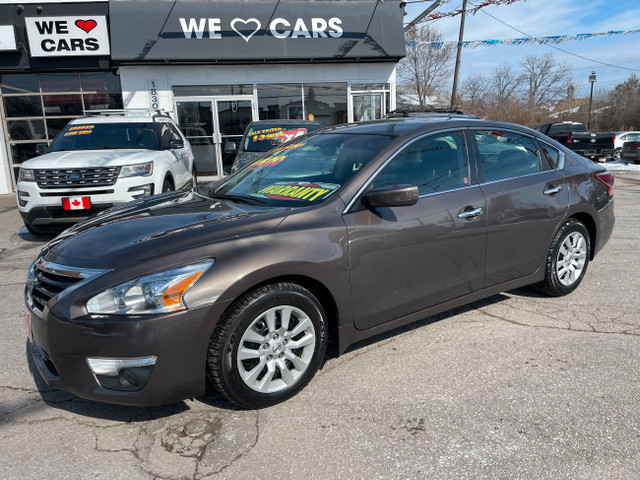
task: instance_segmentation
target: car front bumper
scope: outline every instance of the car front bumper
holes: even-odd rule
[[[216,320],[224,310],[225,305],[215,305],[211,307],[190,310],[162,316],[129,318],[101,316],[70,321],[56,318],[49,313],[43,318],[35,311],[28,309],[29,344],[32,357],[43,379],[52,387],[70,392],[83,398],[110,403],[145,406],[166,404],[202,395],[206,389],[206,362],[209,340]],[[119,372],[119,376],[139,378],[137,386],[120,379],[120,387],[116,380],[95,373],[89,366],[87,358],[114,359],[150,358],[157,357],[155,364],[149,367],[141,367]]]

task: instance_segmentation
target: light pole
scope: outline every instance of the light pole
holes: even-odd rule
[[[589,106],[588,121],[587,126],[587,130],[590,130],[591,112],[592,108],[592,104],[593,94],[594,84],[597,80],[595,71],[592,71],[589,77],[589,81],[591,85],[590,99]]]

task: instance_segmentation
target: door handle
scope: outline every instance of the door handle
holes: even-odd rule
[[[482,214],[484,209],[480,208],[475,208],[477,209],[469,210],[465,210],[461,211],[458,215],[458,218],[470,220]]]
[[[545,189],[543,193],[546,195],[552,195],[556,194],[561,191],[562,187],[561,186],[553,187],[555,186],[550,186]]]

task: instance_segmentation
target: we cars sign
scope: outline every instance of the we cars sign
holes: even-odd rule
[[[71,56],[88,56],[109,55],[110,51],[107,21],[106,16],[87,16],[85,17],[29,17],[25,19],[28,38],[32,57]]]

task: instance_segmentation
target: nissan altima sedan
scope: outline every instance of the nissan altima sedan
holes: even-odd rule
[[[334,127],[302,137],[273,151],[212,187],[159,195],[117,207],[73,227],[46,245],[29,270],[25,292],[29,345],[37,367],[48,384],[86,398],[113,403],[143,405],[168,403],[203,394],[208,380],[228,399],[245,408],[260,408],[283,401],[301,390],[312,378],[322,362],[329,341],[340,354],[353,342],[505,290],[531,285],[552,296],[568,295],[581,284],[589,264],[608,241],[614,226],[612,175],[538,132],[516,125],[463,117],[439,118],[395,119]]]

